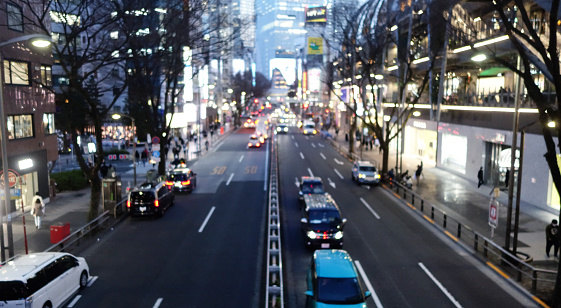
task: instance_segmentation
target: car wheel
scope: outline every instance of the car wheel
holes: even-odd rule
[[[88,281],[88,275],[86,271],[85,270],[81,273],[80,277],[79,284],[80,289],[84,289],[87,285]]]
[[[52,304],[49,302],[48,302],[44,304],[43,307],[44,308],[52,308]]]

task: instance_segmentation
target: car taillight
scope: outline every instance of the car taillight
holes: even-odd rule
[[[190,180],[186,181],[182,181],[181,184],[185,186],[190,184]]]
[[[127,200],[127,208],[130,208],[131,206],[131,204],[130,200]]]
[[[159,201],[157,200],[154,201],[154,206],[157,207],[159,207]]]
[[[171,181],[166,181],[165,184],[169,186],[173,186],[174,183]]]

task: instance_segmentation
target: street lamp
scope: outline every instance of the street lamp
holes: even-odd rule
[[[6,120],[3,101],[3,86],[4,82],[1,72],[0,74],[0,125],[2,170],[3,178],[4,200],[4,215],[6,216],[7,222],[8,248],[10,257],[14,256],[13,237],[11,221],[11,216],[8,214],[10,201],[10,192],[8,171],[9,167],[8,165],[7,142],[8,141],[7,134]],[[52,38],[46,35],[40,34],[31,34],[14,38],[6,41],[0,42],[0,47],[15,43],[27,41],[31,41],[32,45],[39,47],[48,47],[52,41]],[[1,228],[0,233],[2,237],[1,258],[3,262],[5,259],[5,253],[3,227]],[[0,63],[3,67],[3,58],[0,52]]]
[[[134,187],[136,187],[137,183],[136,161],[136,136],[135,123],[135,119],[132,117],[128,115],[115,113],[112,116],[113,119],[118,120],[122,117],[125,117],[131,119],[132,123],[133,137],[133,155],[132,153],[133,160],[134,180]]]

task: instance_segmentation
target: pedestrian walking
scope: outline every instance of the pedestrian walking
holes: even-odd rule
[[[417,170],[416,170],[415,174],[417,185],[419,185],[419,181],[422,174],[423,164],[422,160],[421,163],[421,164],[417,166]]]
[[[147,159],[148,153],[147,149],[144,149],[144,151],[142,151],[141,158],[142,158],[143,166],[145,166]]]
[[[558,223],[556,219],[553,219],[551,223],[547,225],[545,230],[546,234],[546,255],[549,259],[550,255],[550,252],[552,245],[554,249],[554,257],[557,258],[561,239],[561,236]]]
[[[139,150],[136,150],[135,155],[135,160],[137,165],[139,165],[140,161],[140,155],[138,151]]]
[[[102,165],[102,167],[101,165],[99,172],[100,170],[101,177],[104,178],[107,176],[108,172],[108,165],[107,167],[104,161]]]
[[[40,229],[41,225],[41,217],[44,215],[45,211],[45,206],[42,198],[39,194],[39,192],[36,192],[36,195],[33,197],[32,202],[31,214],[34,216],[34,220],[36,228],[36,229]]]
[[[505,174],[505,185],[508,189],[509,183],[510,173],[510,169],[507,169],[506,173]]]
[[[207,139],[205,142],[205,148],[207,152],[209,148],[209,143]]]
[[[483,183],[483,167],[480,167],[479,171],[478,172],[478,188],[480,188],[480,187]]]

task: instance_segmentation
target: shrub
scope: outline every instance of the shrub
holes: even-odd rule
[[[88,182],[85,177],[81,170],[70,170],[72,171],[67,171],[56,173],[51,173],[51,179],[54,179],[57,184],[58,191],[78,190],[82,189],[88,186]]]

